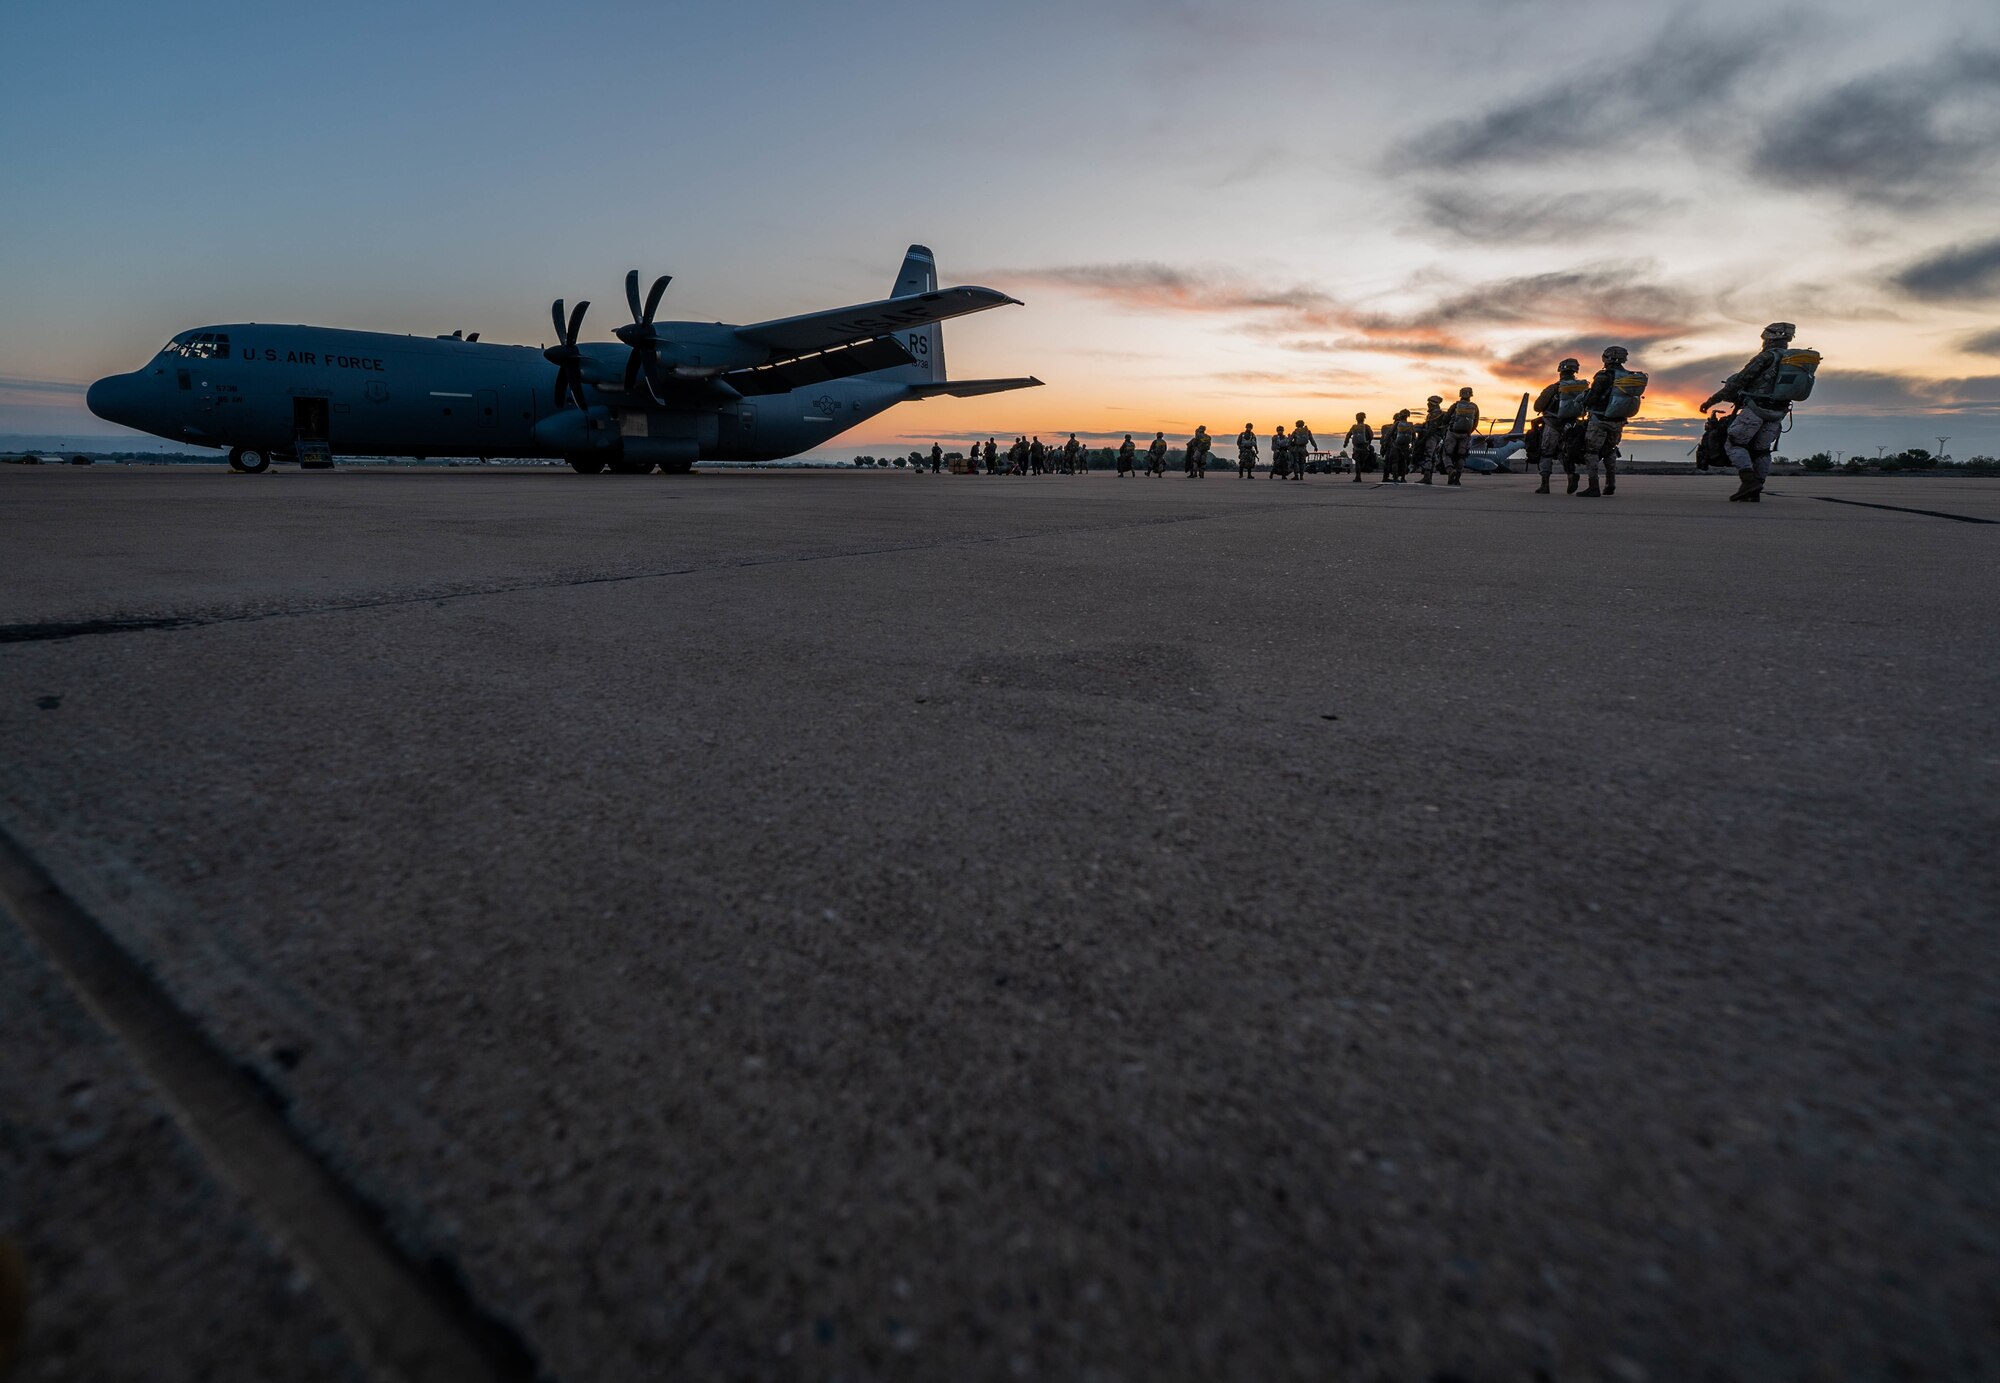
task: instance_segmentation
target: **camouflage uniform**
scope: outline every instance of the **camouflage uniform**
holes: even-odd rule
[[[984,447],[983,456],[987,473],[991,474],[995,471],[998,454],[996,442],[994,438],[989,437]]]
[[[1420,443],[1420,435],[1417,425],[1410,420],[1408,410],[1400,410],[1388,432],[1384,450],[1385,480],[1395,483],[1405,483],[1416,449]]]
[[[1212,446],[1212,439],[1208,436],[1205,426],[1199,426],[1186,447],[1186,474],[1192,478],[1205,478],[1207,461],[1209,450]]]
[[[941,473],[943,453],[941,445],[934,441],[930,457],[930,467],[933,474]]]
[[[1419,460],[1422,476],[1421,483],[1430,484],[1438,457],[1439,441],[1445,429],[1445,415],[1440,406],[1442,400],[1440,396],[1432,396],[1427,402],[1426,416],[1421,424],[1419,433],[1421,450]]]
[[[1252,425],[1247,424],[1237,438],[1237,444],[1239,457],[1238,466],[1240,478],[1252,478],[1259,451],[1258,441]]]
[[[1275,428],[1271,444],[1273,460],[1270,478],[1283,480],[1289,476],[1292,457],[1292,445],[1289,436],[1281,425]]]
[[[1309,454],[1318,447],[1315,436],[1302,420],[1296,420],[1291,437],[1293,464],[1291,478],[1295,480],[1303,480]]]
[[[1581,432],[1582,465],[1589,482],[1581,497],[1596,497],[1599,493],[1599,467],[1603,470],[1602,495],[1615,494],[1615,451],[1621,441],[1626,420],[1606,417],[1603,412],[1611,403],[1616,376],[1622,372],[1628,358],[1622,347],[1612,347],[1605,352],[1605,367],[1594,374],[1586,399],[1587,414]]]
[[[1580,367],[1574,360],[1565,360],[1559,368],[1559,378],[1545,387],[1536,397],[1533,407],[1539,418],[1539,435],[1536,442],[1538,469],[1543,482],[1537,493],[1546,493],[1555,462],[1560,459],[1569,480],[1569,488],[1573,492],[1576,487],[1576,471],[1574,457],[1564,454],[1573,424],[1559,418],[1561,385],[1574,378]]]
[[[1771,458],[1789,406],[1772,397],[1777,385],[1781,360],[1797,329],[1791,323],[1772,323],[1763,333],[1763,347],[1742,369],[1725,379],[1721,388],[1703,404],[1704,411],[1719,401],[1733,402],[1737,409],[1728,426],[1724,449],[1727,458],[1739,473],[1740,489],[1732,499],[1756,500],[1761,494],[1770,471]]]
[[[1465,458],[1469,453],[1471,437],[1478,427],[1479,411],[1469,398],[1469,391],[1462,391],[1460,399],[1445,413],[1446,422],[1440,435],[1439,454],[1441,462],[1448,463],[1448,484],[1460,486]],[[1470,407],[1471,428],[1461,433],[1454,424],[1468,405]]]
[[[1134,465],[1135,447],[1132,437],[1128,434],[1119,448],[1117,454],[1117,473],[1121,478],[1133,474]]]
[[[1344,443],[1353,461],[1354,469],[1353,482],[1360,483],[1364,462],[1376,460],[1374,448],[1375,435],[1373,429],[1365,422],[1365,414],[1356,414],[1356,424],[1345,433]]]
[[[1163,476],[1166,457],[1169,449],[1162,434],[1156,434],[1156,437],[1148,447],[1148,474],[1153,477]]]
[[[1067,473],[1075,474],[1080,472],[1079,460],[1083,449],[1073,433],[1062,447],[1062,464]]]

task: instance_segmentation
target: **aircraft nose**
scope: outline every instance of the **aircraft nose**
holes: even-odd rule
[[[132,374],[121,374],[103,378],[91,384],[86,393],[86,403],[92,413],[105,420],[120,423],[127,423],[139,395],[139,377]]]

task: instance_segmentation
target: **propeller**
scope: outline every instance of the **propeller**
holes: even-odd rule
[[[654,317],[662,297],[671,280],[671,275],[662,275],[654,281],[642,305],[638,290],[639,272],[635,269],[628,272],[624,283],[633,321],[615,330],[615,335],[631,348],[626,365],[623,384],[626,392],[632,393],[643,379],[646,395],[656,403],[660,401],[652,385],[651,370],[658,362],[658,350],[664,339],[654,327]]]
[[[559,344],[543,349],[544,358],[558,366],[558,378],[555,393],[556,402],[560,403],[567,398],[573,399],[579,409],[588,410],[589,404],[585,393],[581,367],[583,356],[576,343],[581,322],[589,305],[588,300],[579,300],[564,326],[564,300],[558,299],[552,303],[552,317]]]

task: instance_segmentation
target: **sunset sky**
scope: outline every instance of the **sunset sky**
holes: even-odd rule
[[[1752,352],[1767,320],[1795,320],[1827,365],[1785,451],[1948,445],[1953,455],[2000,454],[2000,5],[1966,2],[1599,6],[1531,0],[1416,0],[1374,4],[1152,0],[858,5],[747,0],[731,5],[77,5],[15,0],[0,9],[0,129],[0,433],[110,434],[81,404],[90,378],[136,367],[173,332],[213,321],[267,320],[541,343],[552,297],[594,299],[587,337],[622,323],[624,271],[676,275],[661,317],[744,322],[881,296],[910,241],[934,247],[945,282],[987,284],[1027,302],[946,327],[953,376],[1039,374],[1048,388],[990,398],[903,405],[834,444],[838,454],[987,434],[1229,431],[1306,417],[1322,435],[1469,383],[1492,412],[1549,378],[1554,360],[1624,342],[1655,383],[1636,441],[1665,459],[1702,395]]]

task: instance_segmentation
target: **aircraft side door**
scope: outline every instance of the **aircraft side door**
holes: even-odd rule
[[[533,391],[528,386],[510,385],[500,391],[499,425],[495,434],[507,445],[524,446],[531,442],[535,420]]]

